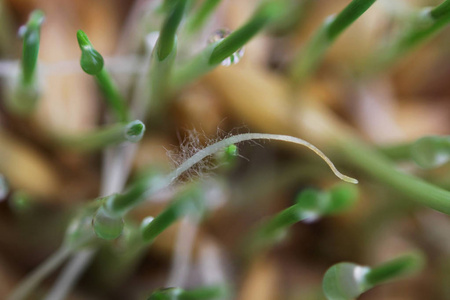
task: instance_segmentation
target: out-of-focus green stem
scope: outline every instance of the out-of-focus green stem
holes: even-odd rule
[[[119,121],[124,122],[128,121],[129,115],[128,109],[125,101],[121,95],[117,86],[108,72],[104,67],[104,62],[103,58],[99,52],[95,50],[92,44],[85,33],[81,29],[77,33],[77,40],[82,53],[80,61],[80,65],[85,73],[95,76],[97,82],[102,91],[105,96],[107,104],[112,110]]]
[[[186,290],[179,288],[173,288],[161,289],[154,292],[147,300],[163,300],[167,299],[176,300],[210,300],[221,299],[228,294],[228,289],[223,286],[212,286],[210,287],[204,287],[196,289],[190,290]]]
[[[348,138],[340,138],[335,145],[348,161],[369,175],[388,186],[403,194],[409,198],[423,205],[444,213],[450,214],[450,192],[426,182],[416,177],[402,172],[396,169],[392,162],[385,158],[383,155],[372,149],[367,145],[355,138],[346,137]]]
[[[164,101],[168,93],[169,88],[169,83],[173,65],[177,54],[177,37],[176,33],[182,20],[183,19],[188,0],[179,0],[171,6],[173,6],[164,23],[159,37],[151,57],[151,65],[149,75],[150,84],[149,87],[149,113],[154,117],[161,117],[161,111],[164,105]]]
[[[396,161],[398,161],[409,160],[411,156],[411,143],[403,143],[401,144],[391,145],[387,146],[383,146],[378,148],[378,151],[384,155],[391,160]]]
[[[187,0],[178,0],[173,9],[170,13],[165,21],[160,33],[160,35],[156,47],[155,47],[158,60],[162,61],[173,52],[173,48],[176,47],[176,33],[183,17],[186,6]]]
[[[380,284],[384,282],[410,273],[419,269],[423,266],[424,262],[423,255],[416,253],[412,254],[407,254],[387,262],[381,265],[371,268],[367,273],[364,278],[366,283],[372,286]]]
[[[8,97],[8,106],[11,110],[13,112],[20,114],[28,114],[33,111],[35,107],[40,94],[36,71],[37,67],[38,57],[40,42],[40,34],[41,26],[45,18],[43,12],[39,10],[35,10],[30,15],[28,22],[20,28],[19,33],[23,40],[23,47],[22,52],[21,67],[18,80],[14,84]]]
[[[200,188],[196,185],[189,187],[189,188],[178,195],[174,201],[161,213],[150,222],[143,225],[141,229],[144,242],[150,243],[162,232],[181,217],[190,214],[202,214],[204,210],[203,204],[204,200]]]
[[[56,138],[55,141],[62,146],[75,149],[75,150],[86,151],[100,149],[104,147],[121,143],[126,141],[133,142],[137,142],[142,138],[145,131],[145,125],[140,121],[136,120],[125,124],[119,123],[90,133],[71,136],[64,136]]]
[[[201,4],[199,8],[189,17],[186,23],[186,28],[189,34],[190,33],[194,33],[201,29],[205,23],[215,10],[222,0],[204,0]]]
[[[104,95],[108,105],[113,111],[116,115],[118,121],[123,122],[127,121],[129,119],[128,110],[125,101],[120,93],[116,84],[107,70],[104,67],[99,73],[95,75],[96,80],[98,84]]]
[[[283,0],[286,4],[285,13],[281,16],[271,26],[271,31],[278,35],[282,35],[289,34],[295,31],[302,23],[305,19],[305,17],[309,11],[309,9],[315,1],[313,0],[294,1],[288,0]]]
[[[339,15],[328,17],[321,27],[313,36],[300,52],[295,56],[291,70],[292,81],[296,84],[303,81],[313,73],[322,59],[325,53],[341,33],[362,15],[369,7],[377,1],[375,0],[354,0],[338,14]]]
[[[28,23],[25,26],[21,28],[19,33],[23,38],[23,48],[21,65],[22,69],[22,76],[23,84],[27,85],[31,85],[35,79],[36,68],[37,64],[39,50],[40,40],[40,32],[41,26],[44,20],[44,16],[43,12],[39,10],[36,10],[31,13]]]
[[[409,25],[409,27],[400,32],[399,36],[396,36],[392,42],[375,53],[371,61],[368,69],[372,72],[385,69],[398,59],[402,58],[405,54],[414,49],[419,45],[437,33],[450,23],[450,0],[446,0],[439,5],[433,8],[425,8],[418,12],[412,19]]]
[[[173,85],[176,90],[194,81],[215,68],[223,61],[241,48],[252,38],[265,27],[280,16],[285,6],[275,1],[269,1],[261,5],[247,23],[222,40],[212,44],[207,47],[195,57],[177,70],[173,77]]]

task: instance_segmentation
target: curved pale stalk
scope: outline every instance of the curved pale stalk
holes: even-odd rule
[[[326,162],[335,175],[342,180],[350,183],[357,184],[357,180],[341,173],[337,169],[328,157],[316,147],[310,143],[304,140],[295,137],[284,135],[257,133],[247,133],[229,137],[202,149],[188,159],[183,163],[167,177],[156,182],[145,182],[137,185],[131,188],[127,191],[121,194],[110,197],[106,203],[106,207],[111,214],[117,216],[123,215],[131,209],[143,201],[149,196],[154,194],[166,188],[174,182],[185,172],[207,157],[216,153],[231,145],[246,141],[257,140],[273,140],[282,141],[304,146],[311,150]]]
[[[19,286],[7,299],[10,300],[18,300],[25,299],[47,276],[55,270],[72,254],[73,250],[70,248],[63,246],[49,257],[48,259],[30,274]]]
[[[299,138],[284,135],[257,133],[247,133],[245,134],[241,134],[229,137],[205,148],[199,151],[187,160],[169,176],[171,181],[175,180],[186,171],[207,157],[221,150],[230,145],[246,141],[257,140],[274,140],[287,142],[305,146],[319,156],[323,160],[324,160],[336,176],[342,180],[350,183],[357,184],[358,180],[343,174],[339,171],[337,169],[329,158],[315,146],[308,142]]]
[[[84,266],[90,262],[93,258],[96,251],[93,249],[84,249],[74,256],[67,265],[62,274],[58,279],[52,289],[46,297],[45,300],[58,300],[65,299],[72,286],[76,283],[76,279],[81,275],[84,270]]]

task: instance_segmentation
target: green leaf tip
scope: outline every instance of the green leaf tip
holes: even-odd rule
[[[45,20],[45,15],[43,11],[39,10],[34,10],[30,15],[28,21],[25,26],[21,27],[19,30],[19,35],[22,37],[26,34],[31,30],[40,30],[40,28]]]
[[[22,88],[31,87],[34,91],[36,88],[32,86],[35,82],[36,72],[40,42],[40,34],[41,26],[44,21],[45,17],[43,12],[39,10],[36,10],[31,13],[27,23],[19,28],[19,35],[23,40],[23,49],[21,65],[22,65]],[[24,97],[28,97],[25,94]]]
[[[162,61],[168,57],[174,50],[174,47],[176,47],[176,32],[183,18],[186,7],[187,1],[185,0],[178,0],[176,4],[174,4],[173,8],[163,25],[157,44],[156,49],[157,56],[160,61]]]
[[[139,142],[142,138],[145,132],[146,127],[144,123],[138,120],[136,120],[127,124],[125,131],[125,136],[127,140],[134,143]]]
[[[101,54],[93,48],[93,46],[87,36],[82,30],[77,30],[77,38],[79,46],[82,52],[80,63],[82,70],[88,74],[92,75],[96,75],[100,73],[103,69],[104,65],[104,60]]]
[[[141,226],[141,232],[143,241],[147,243],[151,242],[160,234],[180,218],[187,215],[196,214],[203,214],[205,210],[204,200],[204,196],[201,189],[202,188],[195,184],[178,194],[174,200],[170,203],[166,209],[153,219],[144,219]]]
[[[211,54],[209,61],[210,66],[219,64],[241,48],[252,38],[273,20],[281,14],[283,10],[283,6],[276,2],[269,2],[264,4],[256,11],[251,19],[243,26],[218,43]]]

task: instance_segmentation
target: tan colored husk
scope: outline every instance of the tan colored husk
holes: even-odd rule
[[[45,201],[49,200],[48,197],[54,197],[58,192],[60,188],[60,183],[59,176],[56,171],[52,166],[48,159],[28,145],[14,138],[0,130],[0,173],[3,173],[8,180],[13,189],[23,189],[33,195],[40,197]]]

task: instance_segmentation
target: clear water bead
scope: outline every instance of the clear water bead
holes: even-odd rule
[[[237,64],[243,56],[245,52],[245,51],[244,47],[242,47],[232,54],[232,55],[221,62],[221,65],[225,66],[229,66],[235,64]],[[208,43],[211,44],[219,42],[231,34],[231,30],[224,28],[222,29],[216,30],[215,32],[211,34],[208,40]]]
[[[351,263],[340,263],[331,267],[325,274],[323,281],[323,289],[328,300],[353,300],[370,288],[365,282],[365,276],[370,270],[370,268]]]
[[[102,205],[98,210],[92,221],[95,233],[98,237],[103,239],[110,240],[118,238],[122,233],[124,227],[124,223],[122,218],[116,218],[109,215]]]
[[[412,145],[411,154],[412,158],[416,164],[425,169],[434,168],[438,167],[450,161],[450,136],[428,136],[422,138],[418,140]]]

